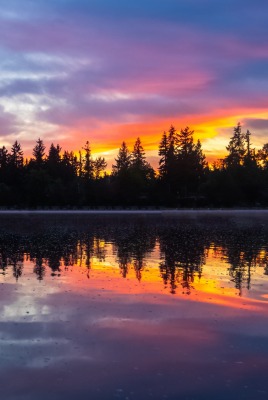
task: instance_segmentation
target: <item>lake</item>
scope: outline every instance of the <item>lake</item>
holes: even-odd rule
[[[255,212],[243,213],[229,212],[207,213],[137,213],[106,215],[62,213],[51,214],[0,214],[0,378],[1,400],[101,400],[116,399],[133,400],[154,399],[191,400],[228,399],[267,400],[268,394],[268,213]]]

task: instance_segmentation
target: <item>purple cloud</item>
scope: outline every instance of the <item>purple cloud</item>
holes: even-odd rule
[[[211,0],[190,1],[156,0],[153,9],[149,1],[125,2],[121,1],[93,0],[40,1],[36,3],[26,0],[22,4],[19,0],[3,1],[0,13],[0,52],[1,56],[0,103],[4,113],[16,114],[16,127],[10,122],[7,132],[19,132],[25,140],[29,140],[26,130],[31,125],[35,127],[37,137],[47,130],[59,132],[89,123],[97,127],[104,124],[147,123],[162,119],[172,122],[188,116],[190,123],[193,118],[224,113],[228,116],[236,110],[243,114],[263,111],[267,105],[268,28],[266,22],[268,14],[268,4],[261,0],[253,4],[251,0],[228,0],[220,5]],[[24,111],[28,103],[29,112]]]

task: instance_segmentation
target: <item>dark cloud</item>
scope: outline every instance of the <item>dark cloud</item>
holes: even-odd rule
[[[254,119],[250,118],[252,119],[244,119],[243,121],[243,125],[249,129],[254,131],[254,135],[256,134],[263,135],[264,131],[266,134],[266,141],[268,141],[268,119],[262,119],[258,118]]]

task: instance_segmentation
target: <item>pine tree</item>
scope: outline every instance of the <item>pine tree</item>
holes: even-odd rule
[[[159,169],[158,167],[160,177],[163,179],[166,178],[166,177],[168,173],[168,151],[169,147],[168,142],[168,138],[166,133],[165,130],[162,136],[161,141],[159,145],[159,149],[158,154],[160,156],[159,165]]]
[[[141,169],[142,170],[145,166],[146,168],[146,159],[145,152],[141,143],[141,141],[139,137],[138,137],[134,145],[134,147],[131,156],[131,166],[137,169]]]
[[[78,165],[78,176],[81,177],[82,177],[82,154],[81,150],[79,150]]]
[[[239,122],[238,125],[234,128],[234,132],[232,137],[230,140],[229,144],[226,148],[229,153],[227,157],[225,157],[225,163],[227,167],[235,167],[242,166],[247,149],[246,148],[246,140],[245,136],[242,132],[241,124]]]
[[[11,165],[16,168],[18,169],[22,169],[23,165],[23,152],[20,143],[16,140],[13,145],[11,149],[10,160]]]
[[[56,146],[52,143],[49,150],[48,159],[48,163],[51,164],[56,164],[60,163],[61,159],[60,152],[61,152],[61,148],[58,143]]]
[[[8,156],[8,151],[5,147],[4,145],[1,149],[0,147],[0,171],[2,171],[2,173],[5,171],[8,163],[8,159],[9,155]]]
[[[163,180],[165,182],[169,184],[169,186],[172,185],[172,181],[174,181],[176,172],[176,163],[177,141],[177,133],[175,128],[172,124],[167,135],[164,131],[159,147],[159,156],[160,154],[159,168],[160,176]]]
[[[87,179],[93,179],[94,175],[94,163],[91,154],[91,149],[89,143],[89,141],[87,141],[85,145],[86,146],[82,148],[85,152],[85,154],[83,158],[83,177]]]
[[[49,149],[49,151],[47,161],[47,165],[49,173],[53,179],[54,179],[60,176],[60,168],[61,158],[60,151],[61,153],[61,148],[58,143],[56,146],[52,143]]]
[[[177,147],[177,132],[174,126],[172,124],[171,126],[168,133],[168,144],[167,163],[168,168],[170,171],[168,172],[172,172],[172,168],[174,168],[176,159]]]
[[[35,146],[33,150],[34,161],[39,168],[44,162],[45,150],[45,146],[42,140],[39,138],[37,141]]]
[[[115,158],[115,164],[112,165],[112,169],[113,175],[117,175],[120,174],[125,173],[129,170],[131,163],[131,154],[125,142],[123,141],[120,149],[119,150],[118,156],[119,157]]]
[[[68,151],[64,151],[63,156],[61,162],[63,176],[66,181],[71,180],[77,175],[77,159],[74,155],[73,151],[69,152]]]
[[[196,157],[196,163],[198,172],[200,176],[203,175],[204,171],[208,168],[208,164],[206,161],[206,157],[204,153],[203,152],[201,143],[199,139],[198,139],[194,149]]]
[[[187,127],[182,129],[178,135],[177,140],[178,145],[177,150],[177,183],[178,189],[182,196],[186,197],[190,195],[194,195],[198,190],[199,185],[201,177],[203,176],[206,165],[205,156],[203,153],[201,143],[199,139],[195,145],[193,137],[194,131]]]
[[[251,148],[251,140],[250,142],[251,133],[248,129],[246,133],[244,136],[245,140],[245,144],[246,150],[243,161],[243,165],[248,169],[256,169],[258,166],[257,161],[257,157],[255,148]]]
[[[95,159],[93,163],[94,175],[95,178],[98,179],[100,178],[102,173],[105,169],[107,167],[107,163],[103,157],[99,157]]]
[[[258,150],[257,157],[258,160],[260,164],[263,168],[268,170],[268,143],[267,143],[263,145],[262,149]]]
[[[191,128],[187,127],[185,129],[181,129],[180,133],[177,136],[177,140],[178,152],[181,156],[186,157],[194,152],[195,148],[193,138],[193,133],[195,132],[189,129]]]
[[[135,175],[137,179],[141,182],[146,186],[146,181],[152,179],[154,176],[154,171],[150,164],[146,161],[146,158],[144,149],[141,143],[141,141],[139,137],[138,137],[135,142],[133,150],[131,154],[131,169],[133,176]]]

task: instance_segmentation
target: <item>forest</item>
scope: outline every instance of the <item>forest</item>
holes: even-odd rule
[[[21,144],[16,140],[9,151],[5,146],[0,148],[0,208],[65,208],[69,209],[102,207],[106,208],[151,207],[155,208],[166,207],[182,208],[193,207],[268,207],[268,142],[259,151],[252,147],[250,131],[243,132],[239,122],[233,129],[232,137],[226,147],[226,156],[210,165],[206,160],[200,140],[194,141],[194,131],[187,127],[178,131],[172,125],[168,131],[163,133],[159,145],[159,164],[156,171],[146,159],[146,155],[140,137],[136,140],[133,149],[129,149],[124,140],[114,161],[111,173],[106,173],[107,163],[103,157],[93,158],[89,141],[77,154],[72,151],[64,151],[59,144],[51,144],[47,153],[44,142],[39,138],[36,142],[30,159],[25,159]]]

